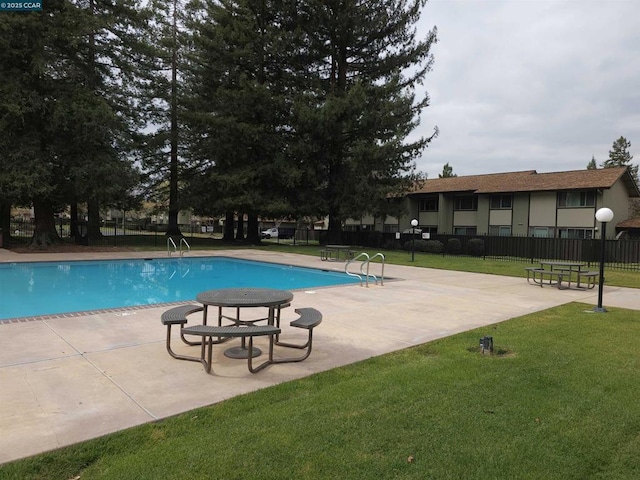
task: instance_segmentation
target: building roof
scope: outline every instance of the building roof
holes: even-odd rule
[[[471,193],[480,194],[570,190],[581,189],[607,189],[612,187],[618,180],[622,179],[631,197],[640,197],[640,191],[636,183],[626,167],[615,167],[613,168],[569,171],[548,173],[538,173],[534,170],[458,177],[428,179],[412,194],[431,193]]]
[[[616,224],[616,228],[619,229],[640,229],[640,218],[630,218],[632,219],[627,219]]]

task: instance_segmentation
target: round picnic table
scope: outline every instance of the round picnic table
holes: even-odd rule
[[[290,303],[294,294],[286,290],[262,288],[226,288],[203,291],[197,294],[196,300],[204,305],[203,324],[207,324],[208,306],[218,306],[218,324],[220,326],[223,318],[231,320],[237,325],[251,325],[260,321],[267,321],[268,325],[274,325],[276,317],[280,315],[280,308],[284,305]],[[240,319],[240,308],[258,308],[265,307],[269,309],[266,317],[247,319]],[[243,359],[248,357],[248,351],[243,337],[241,346],[228,348],[224,353],[226,357]],[[223,308],[236,308],[235,316],[223,315]],[[258,356],[263,352],[254,346],[252,357]]]

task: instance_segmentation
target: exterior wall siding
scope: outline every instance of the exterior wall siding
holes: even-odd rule
[[[557,197],[556,192],[531,192],[529,219],[529,226],[539,226],[543,227],[556,225],[556,207],[557,203],[556,198]]]
[[[560,228],[566,227],[577,228],[594,228],[595,214],[595,209],[592,207],[587,207],[583,208],[562,208],[558,209],[557,220],[557,226]]]
[[[438,232],[447,233],[453,233],[453,196],[449,195],[441,194],[439,196],[438,228]]]
[[[477,211],[454,211],[453,224],[454,227],[463,226],[477,226]]]
[[[613,226],[629,217],[630,213],[630,208],[626,189],[620,180],[613,185],[612,189],[604,190],[602,196],[602,204],[598,205],[598,208],[605,207],[610,208],[614,213],[614,217],[611,223]],[[607,238],[614,238],[616,233],[614,228],[607,228]]]
[[[516,236],[524,236],[528,235],[530,204],[530,193],[516,193],[513,198],[512,219],[512,233]]]
[[[512,210],[503,209],[503,210],[490,210],[489,223],[492,226],[512,226]]]
[[[490,195],[480,195],[478,198],[478,209],[476,217],[477,233],[480,234],[488,234],[489,227],[490,223]]]
[[[419,221],[419,225],[430,226],[438,226],[438,212],[420,212],[418,219]]]

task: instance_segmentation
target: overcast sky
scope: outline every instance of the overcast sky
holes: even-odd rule
[[[432,49],[435,61],[432,72],[427,75],[424,87],[429,92],[431,104],[423,113],[418,133],[427,137],[437,124],[440,133],[417,163],[418,169],[435,179],[447,162],[458,176],[534,169],[543,172],[584,169],[594,154],[598,167],[606,158],[614,140],[624,135],[630,142],[634,165],[640,163],[640,0],[428,0],[418,27],[423,33],[437,25],[439,42]]]

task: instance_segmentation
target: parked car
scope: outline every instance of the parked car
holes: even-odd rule
[[[265,238],[267,239],[274,238],[278,238],[278,234],[279,234],[278,228],[268,228],[270,229],[263,230],[261,233],[261,238]]]
[[[274,227],[261,231],[261,238],[267,239],[276,238],[285,239],[289,238],[293,238],[295,230],[291,228],[278,228]]]

